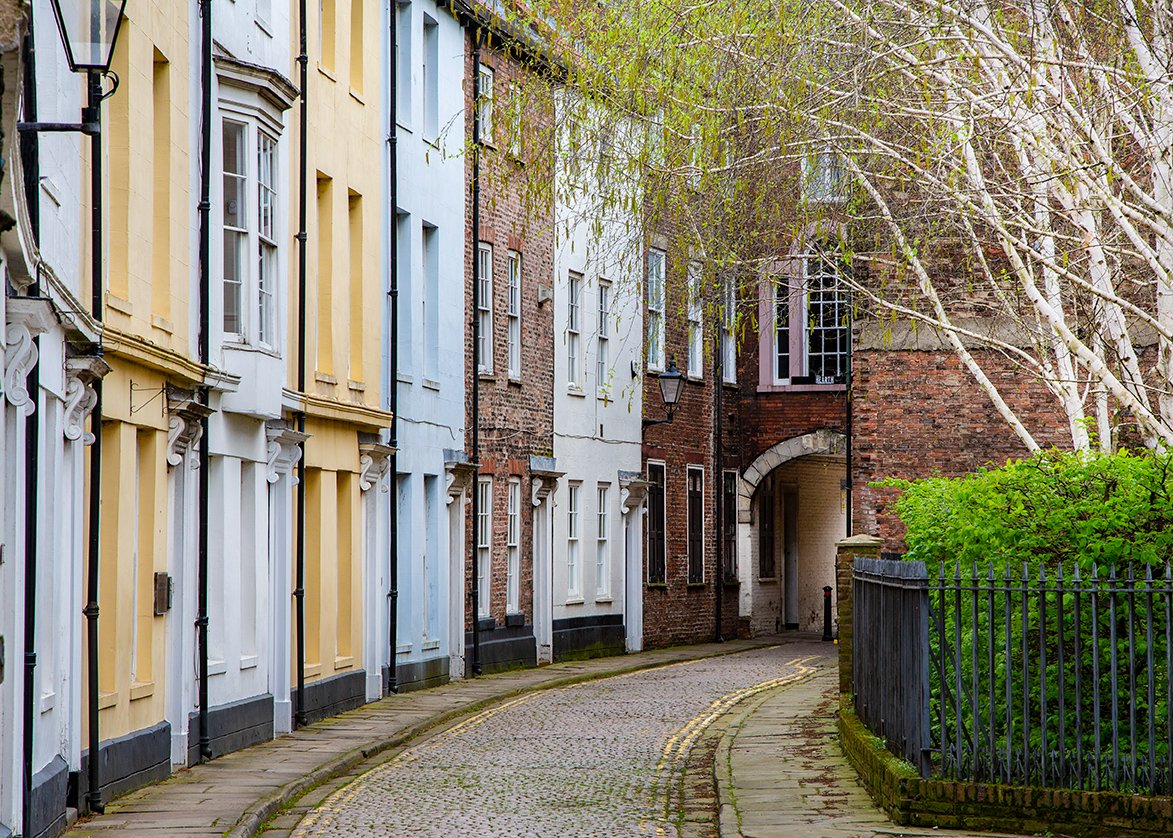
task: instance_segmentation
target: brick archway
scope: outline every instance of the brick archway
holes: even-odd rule
[[[751,504],[752,498],[763,478],[780,465],[790,460],[809,455],[842,455],[846,453],[846,438],[844,434],[826,429],[822,429],[775,444],[760,455],[744,471],[739,482],[738,499],[738,524],[747,524],[751,523]]]

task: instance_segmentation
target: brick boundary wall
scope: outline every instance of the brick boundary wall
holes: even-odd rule
[[[897,757],[860,721],[853,708],[852,661],[853,657],[852,560],[856,555],[877,556],[881,540],[871,536],[853,536],[837,544],[837,602],[839,625],[839,672],[840,706],[837,728],[844,753],[876,804],[898,825],[1036,834],[1056,832],[1086,838],[1121,836],[1125,838],[1173,833],[1173,797],[1136,795],[1103,791],[1085,791],[920,778],[915,768]]]
[[[847,697],[841,696],[838,730],[844,752],[875,802],[899,825],[922,827],[999,831],[1030,834],[1059,832],[1084,838],[1095,836],[1147,836],[1173,833],[1173,798],[1120,793],[1067,790],[919,778],[914,768],[892,755],[856,716]]]

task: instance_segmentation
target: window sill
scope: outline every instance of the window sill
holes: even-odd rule
[[[243,671],[254,668],[258,666],[259,659],[257,655],[247,655],[240,658],[239,669]]]
[[[397,120],[396,123],[397,128],[405,132],[409,133],[414,133],[412,125],[409,121]]]
[[[522,385],[522,379],[518,376],[510,375],[507,380],[508,385],[520,388]]]
[[[335,671],[353,668],[356,659],[352,656],[348,655],[346,656],[336,656],[334,660],[334,667]]]
[[[422,651],[433,651],[439,649],[440,645],[440,640],[424,640],[421,645]]]
[[[249,344],[239,340],[225,339],[221,349],[236,352],[262,354],[280,360],[281,356],[279,352],[274,349],[262,346]]]
[[[257,28],[269,38],[273,38],[273,33],[268,23],[258,18],[254,18],[254,22]]]
[[[410,653],[413,648],[413,644],[409,642],[410,643],[401,643],[397,644],[396,649],[396,655],[405,655]]]
[[[107,292],[105,301],[108,308],[128,316],[133,316],[133,304],[129,301],[121,298],[110,292]]]
[[[775,577],[759,577],[756,581],[760,584],[773,584],[775,585],[779,583],[779,580]]]
[[[410,374],[406,373],[397,373],[396,379],[398,383],[410,385],[414,384],[414,378]]]
[[[170,320],[156,315],[151,315],[151,326],[154,328],[171,335],[174,333],[174,325]]]
[[[601,594],[595,596],[594,603],[613,603],[613,598],[608,594]]]
[[[580,398],[585,398],[586,394],[582,388],[575,385],[568,385],[566,391],[568,395]]]
[[[491,371],[485,371],[483,370],[478,372],[478,380],[483,381],[495,381],[497,376]]]
[[[585,600],[581,597],[573,597],[565,600],[564,605],[568,606],[575,605],[581,605],[585,604]]]
[[[440,384],[439,381],[429,378],[424,378],[422,381],[422,386],[427,389],[439,392],[440,388]]]
[[[145,682],[133,682],[129,688],[129,698],[131,702],[152,696],[155,690],[155,684],[152,680]]]
[[[355,392],[366,392],[367,386],[365,382],[359,380],[347,379],[347,385],[348,389]]]
[[[322,674],[322,667],[321,663],[315,663],[313,664],[306,664],[304,667],[304,674],[306,678],[317,677]]]
[[[360,104],[365,106],[366,103],[362,93],[351,85],[348,90],[348,92],[350,97]]]
[[[210,660],[208,664],[208,675],[217,675],[224,674],[227,670],[225,660]]]
[[[317,63],[316,67],[318,72],[333,82],[337,81],[334,71],[325,67],[321,63]]]
[[[704,384],[704,379],[703,375],[698,375],[690,373],[686,375],[686,379],[689,383]]]
[[[702,581],[700,582],[687,582],[686,587],[690,589],[695,589],[704,588],[708,586],[708,582]]]
[[[118,693],[116,692],[99,693],[98,706],[98,710],[107,709],[113,707],[118,703]]]
[[[846,391],[846,384],[820,384],[758,383],[757,392],[762,393],[780,392],[811,393],[825,392],[830,393],[841,393]]]
[[[42,714],[54,709],[56,702],[56,692],[48,692],[41,696],[39,704],[39,709]]]
[[[660,589],[667,590],[669,585],[665,582],[647,582],[646,587],[650,589]]]
[[[315,370],[314,375],[315,382],[331,385],[337,385],[338,381],[334,375],[327,373]]]

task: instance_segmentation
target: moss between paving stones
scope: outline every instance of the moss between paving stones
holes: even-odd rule
[[[894,756],[859,720],[846,697],[841,697],[838,724],[841,747],[873,799],[897,825],[1040,834],[1060,833],[1084,838],[1150,836],[1156,834],[1173,834],[1173,798],[1106,792],[1096,792],[937,780],[922,780],[912,766]]]

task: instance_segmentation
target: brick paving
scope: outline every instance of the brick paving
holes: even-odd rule
[[[317,801],[337,778],[376,764],[389,751],[420,734],[488,703],[509,699],[530,690],[548,688],[605,675],[758,648],[766,641],[732,641],[722,644],[705,644],[581,662],[572,662],[454,682],[446,686],[394,696],[303,728],[297,732],[176,773],[173,777],[110,802],[105,814],[78,822],[68,834],[82,836],[116,833],[147,836],[211,835],[250,836],[294,800],[309,792],[299,803],[303,808]],[[297,810],[284,816],[286,823],[297,817]]]
[[[488,710],[411,747],[330,795],[293,830],[293,837],[330,836],[431,835],[441,836],[674,835],[684,815],[673,802],[692,746],[731,707],[762,690],[812,671],[802,664],[825,652],[817,643],[787,644],[735,655],[685,663],[523,696]],[[695,817],[693,834],[716,834],[716,817],[712,806],[707,831]]]

